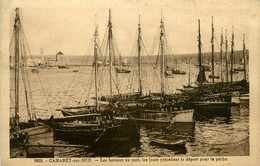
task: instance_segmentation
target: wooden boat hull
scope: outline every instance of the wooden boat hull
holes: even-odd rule
[[[130,120],[121,121],[108,125],[100,125],[86,126],[79,124],[79,125],[64,123],[57,123],[54,127],[55,134],[55,138],[58,139],[63,140],[74,143],[88,145],[94,145],[106,142],[128,142],[137,138],[139,138],[139,133],[135,124],[134,121],[129,119]]]
[[[219,79],[221,77],[217,76],[209,75],[210,80],[211,79],[214,78],[215,79]]]
[[[54,157],[54,148],[52,147],[39,147],[25,146],[26,143],[33,144],[42,145],[49,144],[53,144],[54,139],[53,135],[53,131],[50,127],[46,126],[39,126],[35,127],[24,129],[20,136],[24,135],[24,139],[22,138],[18,141],[14,139],[10,139],[10,157],[13,158],[36,158],[34,157],[47,158]],[[11,135],[13,134],[12,132]]]
[[[172,74],[179,75],[185,75],[187,73],[185,71],[173,70],[172,69]]]
[[[208,120],[213,119],[217,117],[225,117],[229,119],[231,115],[231,108],[233,104],[229,102],[226,102],[222,104],[218,103],[217,105],[216,103],[206,104],[201,104],[195,105],[194,110],[195,108],[195,117],[194,115],[195,120]]]
[[[58,66],[58,69],[69,69],[69,67],[67,66]]]
[[[154,139],[149,143],[163,146],[174,146],[172,147],[178,146],[176,147],[181,146],[183,146],[184,145],[185,147],[186,141],[182,140],[174,141],[169,141],[161,139]]]
[[[228,102],[199,102],[195,103],[195,108],[200,109],[207,110],[211,110],[226,109],[230,109],[232,105],[233,106],[237,106],[237,104],[236,103]]]
[[[186,148],[185,144],[186,146],[186,141],[184,140],[179,140],[173,141],[175,140],[170,140],[166,141],[168,140],[158,139],[153,139],[150,143],[150,145],[154,146],[158,146],[163,148],[168,149],[175,151],[177,151],[180,153],[178,154],[183,154],[187,152]]]
[[[118,68],[116,68],[116,72],[119,73],[130,73],[131,71],[126,69]]]
[[[187,86],[183,85],[184,89],[185,88],[191,89],[198,88],[198,86],[194,86],[188,85]]]
[[[63,115],[63,116],[67,116],[80,115],[86,114],[90,112],[91,111],[85,110],[87,111],[79,111],[75,112],[63,110],[61,110],[61,111]]]
[[[139,110],[135,118],[136,118],[136,120],[140,122],[163,123],[167,123],[186,122],[194,122],[194,118],[193,117],[194,113],[194,109],[187,109],[185,110],[171,111],[167,111],[149,110]]]

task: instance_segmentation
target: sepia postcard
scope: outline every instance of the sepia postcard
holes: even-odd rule
[[[1,39],[0,71],[1,147],[1,164],[5,166],[18,165],[97,165],[105,164],[112,165],[220,165],[224,166],[255,165],[260,162],[259,130],[260,124],[259,96],[260,90],[260,1],[254,0],[88,0],[38,0],[1,0],[0,19]]]

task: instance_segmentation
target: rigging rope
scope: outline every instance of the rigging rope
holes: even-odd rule
[[[53,111],[51,110],[50,106],[46,93],[44,89],[40,78],[38,73],[36,73],[36,74],[38,78],[42,89],[47,102],[48,108],[49,106],[49,112],[50,110],[52,115],[53,115]],[[34,66],[35,64],[35,63],[32,57],[32,56],[28,43],[26,38],[25,35],[22,24],[21,22],[21,31],[24,36],[25,42],[29,52],[29,54],[32,59]]]

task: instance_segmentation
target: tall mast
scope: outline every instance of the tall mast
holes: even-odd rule
[[[139,15],[138,30],[138,41],[137,39],[138,47],[138,79],[139,77],[138,85],[138,89],[140,94],[142,94],[142,87],[141,72],[141,28],[140,19],[140,15]]]
[[[233,53],[234,41],[234,28],[232,25],[232,34],[231,47],[231,70],[230,68],[231,76],[231,86],[233,83],[233,55],[234,57]]]
[[[199,73],[202,73],[202,65],[201,50],[201,41],[200,26],[200,18],[198,21],[198,54],[199,68]],[[200,80],[202,80],[202,74],[200,74]],[[202,85],[202,81],[200,81],[200,85]]]
[[[223,61],[223,27],[221,30],[220,45],[220,58],[221,72],[221,80],[223,83],[223,63],[222,65]]]
[[[226,65],[226,82],[229,82],[229,77],[228,62],[228,47],[227,32],[227,28],[225,31],[225,57],[226,61],[225,59],[226,63],[225,62]]]
[[[161,65],[159,66],[161,66],[160,70],[161,76],[161,93],[163,94],[161,94],[163,98],[165,95],[165,68],[164,64],[165,66],[164,61],[165,61],[164,57],[165,59],[164,54],[164,43],[163,39],[164,35],[164,28],[163,17],[162,16],[161,21],[160,30],[161,28],[160,37],[160,42],[161,54],[160,61],[161,59],[160,63]]]
[[[227,33],[227,28],[226,30],[226,34],[225,38],[226,42],[226,57],[225,55],[226,59],[226,79],[228,83],[228,46]]]
[[[211,59],[212,67],[212,83],[214,83],[214,32],[213,19],[213,15],[212,17],[212,36],[211,40],[212,48],[212,55]]]
[[[96,23],[96,27],[94,37],[95,35],[94,44],[94,54],[95,70],[95,89],[96,105],[96,109],[98,113],[99,111],[98,96],[98,46],[97,42],[98,32],[98,27]]]
[[[19,41],[20,23],[19,8],[16,8],[16,14],[14,27],[15,43],[15,119],[18,124],[19,122],[19,90],[19,84],[20,62],[20,58],[19,54],[20,50],[19,45],[20,44]]]
[[[243,63],[244,67],[244,80],[246,80],[246,62],[245,49],[246,49],[245,44],[245,36],[243,33],[243,53],[244,65]]]
[[[109,27],[108,33],[108,37],[109,53],[109,64],[110,80],[110,103],[113,108],[113,99],[112,84],[112,63],[113,65],[112,60],[112,30],[111,15],[111,9],[109,9],[109,14],[108,29]]]
[[[189,57],[189,73],[188,82],[188,86],[192,86],[190,84],[190,74],[191,76],[190,71],[190,63],[191,61]]]

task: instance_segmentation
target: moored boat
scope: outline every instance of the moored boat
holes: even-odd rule
[[[116,72],[119,73],[130,73],[132,71],[127,69],[121,68],[116,68]]]
[[[185,71],[177,70],[178,69],[173,69],[172,72],[172,74],[181,75],[185,75],[187,73]]]
[[[173,78],[172,70],[169,69],[171,68],[164,63],[166,63],[165,59],[165,55],[170,49],[166,46],[167,41],[166,39],[164,25],[163,18],[161,18],[160,27],[159,48],[159,52],[158,59],[160,59],[160,78],[161,92],[157,94],[150,93],[147,97],[140,100],[135,102],[137,102],[136,108],[130,108],[136,110],[133,115],[136,121],[144,123],[148,122],[155,123],[153,122],[164,123],[187,122],[193,122],[193,116],[194,110],[183,103],[181,103],[176,100],[171,100],[165,93],[165,84],[166,78]]]
[[[14,63],[14,70],[10,71],[15,73],[12,73],[10,78],[11,86],[10,95],[10,99],[15,102],[12,103],[14,107],[10,107],[10,114],[12,115],[9,120],[10,124],[9,134],[10,146],[10,158],[31,157],[54,157],[54,150],[52,147],[48,147],[44,148],[40,146],[44,144],[53,144],[53,132],[52,128],[48,126],[45,122],[38,119],[36,117],[34,108],[32,108],[32,104],[33,104],[30,84],[27,71],[24,64],[24,59],[26,59],[25,51],[24,34],[22,27],[20,16],[19,8],[15,8],[16,13],[13,33],[14,35],[11,43],[14,44],[14,50],[11,50],[10,54],[11,58],[10,58]],[[27,111],[28,119],[23,122],[22,123],[20,115],[22,111]],[[21,101],[21,90],[24,90],[25,100],[27,102],[23,103]],[[26,104],[26,109],[22,109],[22,104]],[[35,147],[31,146],[31,144],[38,144],[39,146]],[[23,79],[23,87],[21,84],[20,79]],[[13,95],[12,89],[14,89],[14,93]],[[13,113],[13,108],[14,110],[14,116]],[[24,87],[24,89],[19,88]],[[38,71],[37,69],[34,71]],[[39,72],[35,72],[36,74]]]
[[[130,118],[122,120],[115,120],[116,114],[112,113],[87,113],[89,114],[69,116],[62,118],[56,118],[50,121],[54,127],[55,134],[56,138],[68,141],[74,143],[94,146],[100,143],[104,143],[104,141],[109,142],[113,141],[128,142],[132,139],[138,138],[138,132],[135,125]]]
[[[158,146],[163,147],[167,149],[175,150],[179,150],[180,148],[184,148],[185,150],[186,141],[182,139],[178,140],[171,140],[157,139],[153,139],[150,143],[150,145]]]
[[[97,25],[94,35],[94,58],[95,84],[95,105],[88,105],[80,107],[66,107],[61,110],[64,117],[62,118],[56,118],[50,119],[50,123],[54,126],[55,136],[62,140],[67,140],[74,143],[84,144],[92,146],[96,146],[105,143],[103,142],[120,141],[126,141],[128,142],[139,138],[139,132],[134,120],[128,117],[128,115],[122,111],[122,109],[118,108],[113,98],[112,89],[112,76],[110,73],[110,88],[111,92],[108,105],[101,105],[99,99],[99,68],[98,61],[100,53],[99,50],[99,45],[97,41],[98,33]],[[113,37],[112,32],[111,12],[109,9],[108,36],[108,45],[112,44]],[[109,72],[112,73],[112,67],[113,63],[112,58],[113,57],[111,47],[109,47],[109,55],[110,59],[109,64]],[[115,119],[121,111],[124,117],[122,120]]]

